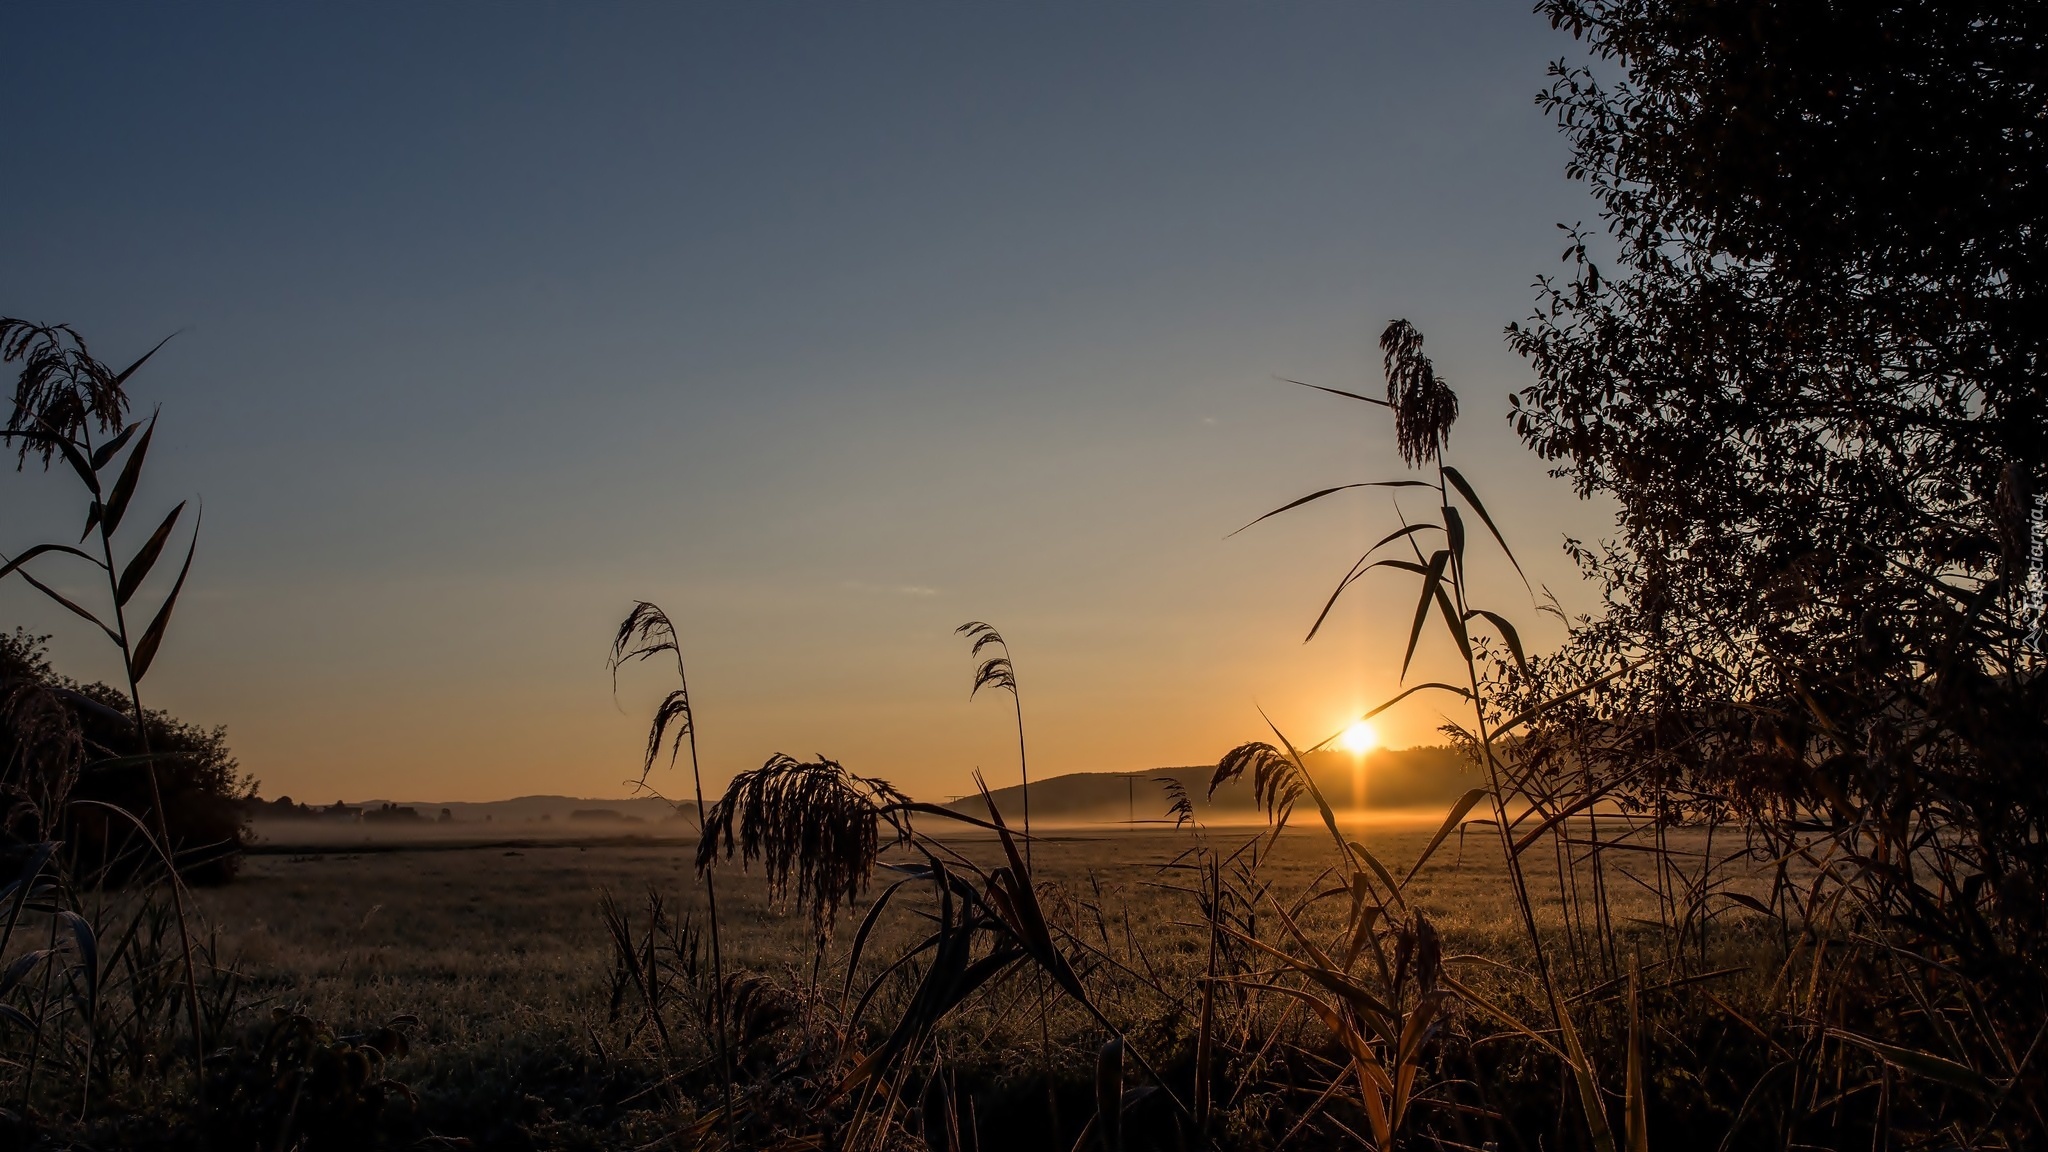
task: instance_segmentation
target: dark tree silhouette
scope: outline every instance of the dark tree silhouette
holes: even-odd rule
[[[1619,502],[1619,540],[1580,554],[1604,580],[1610,612],[1579,639],[1602,654],[1650,658],[1611,698],[1605,721],[1615,755],[1656,757],[1698,794],[1830,827],[1875,909],[1945,971],[1965,975],[2001,1015],[1977,1042],[2026,1046],[2048,1009],[2048,903],[2048,691],[2027,582],[2040,580],[2036,504],[2048,466],[2048,4],[2018,3],[1549,2],[1539,9],[1591,47],[1593,69],[1558,64],[1543,100],[1572,144],[1571,170],[1600,200],[1606,234],[1572,231],[1565,279],[1540,281],[1537,313],[1508,334],[1537,377],[1514,401],[1517,432],[1585,493]]]

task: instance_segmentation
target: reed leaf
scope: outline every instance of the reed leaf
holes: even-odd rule
[[[1441,469],[1444,477],[1457,491],[1480,518],[1522,580],[1526,588],[1528,584],[1527,578],[1501,532],[1486,509],[1473,487],[1456,468],[1447,464]]]
[[[1438,593],[1451,552],[1447,550],[1437,550],[1431,557],[1423,574],[1424,579],[1406,644],[1399,678],[1404,679],[1419,641],[1422,630]]]
[[[118,606],[125,606],[139,588],[159,557],[187,502],[180,501],[170,512],[124,568],[116,589],[115,601]]]
[[[1124,1042],[1121,1036],[1113,1036],[1098,1052],[1095,1072],[1096,1128],[1106,1152],[1123,1152],[1122,1119]]]
[[[131,677],[136,682],[141,681],[151,666],[164,636],[192,562],[199,533],[199,522],[197,517],[187,555],[171,590],[135,647],[130,661]]]
[[[101,515],[100,530],[103,536],[110,537],[116,532],[137,487],[157,419],[157,415],[152,415],[125,462],[113,488],[105,500]],[[94,493],[98,493],[96,476],[91,486]]]
[[[141,422],[129,423],[116,437],[96,447],[90,458],[90,464],[93,471],[97,472],[104,469],[112,459],[143,425]]]
[[[1308,383],[1283,377],[1276,377],[1281,381],[1343,397],[1348,398],[1383,407],[1390,407],[1388,401],[1342,390]]]
[[[1636,965],[1632,964],[1628,979],[1628,1030],[1624,1095],[1625,1109],[1625,1141],[1628,1152],[1649,1152],[1647,1093],[1638,985],[1640,976]]]
[[[1415,876],[1476,804],[1490,793],[1485,788],[1474,788],[1466,792],[1449,810],[1445,819],[1403,879],[1403,886]]]
[[[1344,484],[1320,490],[1296,499],[1257,517],[1226,535],[1226,540],[1265,520],[1336,493],[1361,488],[1382,487],[1393,488],[1434,487],[1425,482],[1410,480],[1359,482]]]

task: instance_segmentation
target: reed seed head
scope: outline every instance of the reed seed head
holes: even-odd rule
[[[729,860],[737,853],[745,866],[761,861],[773,897],[810,910],[819,936],[828,935],[838,908],[864,893],[883,842],[880,828],[886,819],[892,829],[891,844],[905,842],[910,830],[895,808],[909,799],[886,781],[854,775],[839,763],[822,756],[808,763],[777,753],[761,767],[735,776],[723,797],[709,810],[697,857],[699,872],[709,869],[721,853]]]
[[[1456,395],[1435,372],[1431,360],[1422,354],[1423,334],[1403,318],[1390,323],[1380,338],[1387,388],[1387,401],[1395,413],[1398,450],[1406,463],[1417,468],[1438,459],[1459,412]]]
[[[956,633],[972,637],[970,655],[979,661],[970,693],[970,700],[985,687],[1008,691],[1015,697],[1017,688],[1014,666],[1009,656],[1006,642],[998,631],[985,622],[971,621],[956,628]],[[1002,654],[980,661],[982,651],[989,647],[997,647]]]
[[[1249,772],[1252,776],[1255,800],[1276,823],[1284,824],[1294,805],[1308,790],[1292,757],[1264,742],[1250,742],[1234,748],[1219,761],[1208,790],[1211,798],[1219,787],[1237,780]]]
[[[17,441],[17,470],[23,467],[29,454],[39,455],[46,470],[60,449],[48,439],[23,435],[32,432],[74,440],[91,425],[108,434],[122,427],[130,404],[124,391],[125,373],[116,373],[91,355],[83,338],[68,325],[46,326],[15,318],[0,318],[0,362],[22,364],[4,431],[0,431],[0,441]]]

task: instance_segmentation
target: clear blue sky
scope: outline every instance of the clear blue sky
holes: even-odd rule
[[[78,325],[110,361],[184,329],[137,380],[138,401],[164,407],[148,501],[203,497],[206,529],[185,603],[151,682],[152,702],[220,724],[268,795],[470,799],[544,791],[615,796],[633,772],[655,676],[630,676],[615,707],[602,659],[610,628],[636,596],[662,602],[684,626],[709,774],[718,779],[773,752],[825,753],[929,795],[965,792],[971,768],[1013,778],[1006,706],[967,699],[968,659],[951,626],[985,617],[1014,642],[1038,773],[1202,762],[1263,730],[1253,702],[1312,739],[1394,689],[1410,591],[1395,579],[1367,586],[1312,646],[1300,636],[1363,539],[1392,520],[1382,496],[1317,507],[1226,541],[1230,528],[1307,489],[1400,471],[1378,411],[1273,382],[1274,374],[1377,389],[1376,332],[1395,315],[1415,321],[1465,405],[1452,444],[1539,579],[1581,604],[1558,543],[1606,524],[1518,447],[1502,416],[1525,371],[1500,339],[1563,249],[1554,225],[1595,215],[1534,95],[1571,43],[1517,2],[1416,4],[33,6],[9,15],[7,178],[0,186],[0,312]],[[70,489],[33,473],[0,477],[0,548],[12,551],[77,523]],[[51,633],[59,667],[85,677],[111,674],[90,638],[12,587],[0,590],[0,621]],[[1387,719],[1393,743],[1432,739],[1426,706]],[[1495,600],[1540,633],[1520,585],[1501,582]]]

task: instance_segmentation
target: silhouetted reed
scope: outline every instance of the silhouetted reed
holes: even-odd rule
[[[12,406],[0,441],[16,445],[18,470],[34,453],[48,470],[61,457],[90,496],[79,543],[97,537],[97,555],[60,541],[35,545],[0,564],[0,579],[14,574],[49,600],[92,625],[114,645],[121,657],[135,737],[150,793],[149,827],[125,810],[115,815],[136,824],[163,864],[179,930],[196,1084],[205,1087],[198,1063],[207,1047],[181,876],[159,776],[160,766],[150,748],[149,719],[138,687],[154,663],[192,564],[198,536],[197,514],[177,579],[140,632],[130,629],[129,606],[162,555],[187,505],[179,501],[125,561],[118,560],[114,539],[136,495],[158,417],[128,423],[127,381],[168,341],[168,337],[123,370],[115,371],[91,355],[83,339],[67,325],[46,326],[8,317],[0,320],[0,361],[21,363]],[[26,565],[44,557],[73,559],[98,569],[106,582],[108,604],[97,613],[33,574]],[[107,476],[118,460],[121,466],[109,486]]]
[[[970,700],[984,688],[1005,691],[1012,697],[1019,756],[1022,819],[1027,860],[1029,856],[1031,823],[1029,774],[1020,696],[1015,667],[1006,641],[994,627],[982,621],[971,621],[956,627],[955,633],[971,638],[970,654],[977,662],[970,692]],[[998,648],[998,654],[984,659],[981,652],[990,647]]]
[[[667,740],[671,765],[686,745],[689,751],[700,847],[711,840],[686,669],[676,628],[667,614],[651,602],[637,601],[614,633],[608,660],[616,694],[618,670],[626,663],[642,663],[663,653],[672,658],[678,686],[665,694],[651,721],[641,771],[643,786]],[[700,868],[706,892],[714,982],[724,984],[724,961],[714,877]],[[730,1113],[733,1072],[731,1054],[727,1045],[728,1023],[721,1015],[716,1025],[717,1051],[722,1070],[726,1109]]]
[[[725,857],[737,855],[743,864],[761,863],[772,893],[810,909],[817,933],[827,935],[839,908],[865,892],[879,852],[886,846],[880,830],[887,821],[893,845],[906,842],[909,826],[894,819],[910,801],[886,781],[856,776],[828,758],[803,763],[780,753],[759,768],[736,775],[723,798],[710,809],[697,853],[697,871],[707,877],[722,847]]]

